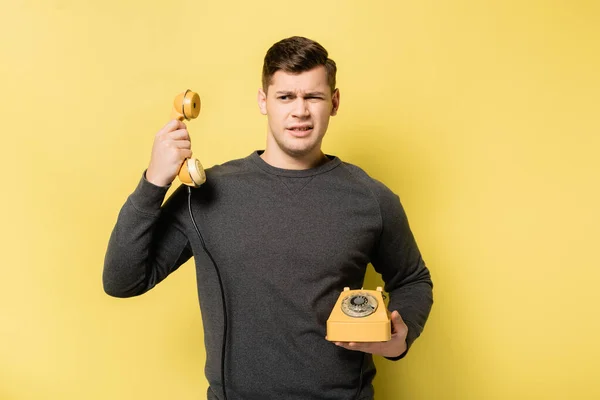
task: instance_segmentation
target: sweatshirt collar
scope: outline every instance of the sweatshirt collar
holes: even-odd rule
[[[265,150],[255,150],[248,158],[257,166],[262,170],[270,174],[281,176],[302,178],[300,177],[308,177],[327,172],[337,167],[342,161],[336,156],[326,154],[328,161],[316,167],[302,170],[291,170],[274,167],[263,160],[260,156]]]

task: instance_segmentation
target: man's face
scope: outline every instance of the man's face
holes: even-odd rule
[[[300,158],[320,153],[321,143],[328,127],[329,118],[337,113],[339,102],[339,92],[336,88],[333,94],[327,82],[325,66],[320,66],[311,70],[297,74],[290,74],[280,70],[273,75],[271,83],[266,94],[260,89],[258,95],[258,103],[262,114],[268,116],[268,131],[267,150],[273,152],[282,152],[291,157]]]

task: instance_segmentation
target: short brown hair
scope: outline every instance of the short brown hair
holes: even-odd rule
[[[262,84],[265,94],[276,71],[281,70],[287,73],[298,74],[305,72],[322,65],[326,68],[327,78],[332,94],[336,86],[336,75],[337,69],[336,64],[333,60],[328,58],[328,53],[325,48],[315,41],[302,37],[294,36],[282,40],[274,44],[267,52],[264,59],[262,74]]]

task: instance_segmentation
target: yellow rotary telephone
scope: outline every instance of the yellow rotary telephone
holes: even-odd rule
[[[340,295],[327,321],[327,340],[334,342],[378,342],[389,341],[391,338],[391,327],[390,314],[384,302],[381,287],[377,287],[377,290],[351,290],[347,286]]]

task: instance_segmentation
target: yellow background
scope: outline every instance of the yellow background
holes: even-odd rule
[[[200,92],[204,106],[198,119],[188,123],[195,153],[207,167],[264,148],[266,123],[255,102],[264,52],[277,40],[298,33],[322,42],[339,66],[340,112],[332,121],[323,149],[360,166],[400,194],[435,284],[435,303],[428,325],[406,359],[395,364],[378,358],[377,399],[600,399],[599,257],[600,43],[600,7],[598,1],[460,1],[221,1],[145,1],[4,0],[0,12],[1,213],[0,346],[0,399],[202,399],[205,395],[203,335],[191,262],[143,297],[117,300],[102,293],[101,274],[107,240],[121,206],[148,163],[154,133],[167,122],[173,97],[187,88]],[[367,285],[378,283],[371,274]]]

